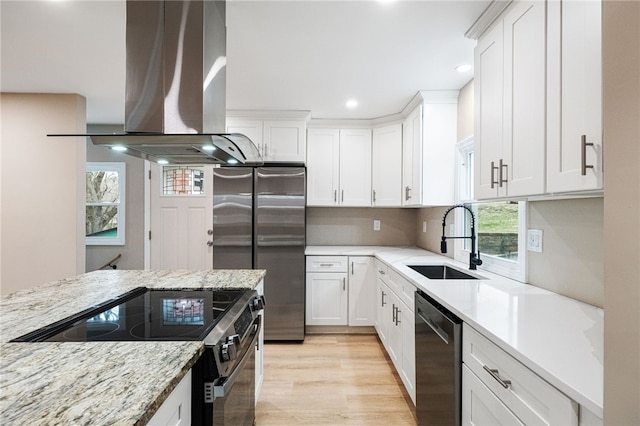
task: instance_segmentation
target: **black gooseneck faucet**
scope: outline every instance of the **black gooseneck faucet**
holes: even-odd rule
[[[476,255],[476,243],[475,220],[474,214],[470,208],[462,204],[458,204],[451,207],[446,211],[443,217],[442,224],[443,229],[441,243],[441,253],[447,253],[447,246],[446,239],[471,239],[471,250],[469,258],[469,270],[476,270],[476,267],[483,264],[481,259],[479,249]],[[446,233],[445,229],[446,223],[446,219],[449,213],[456,208],[463,208],[467,210],[471,216],[472,221],[471,224],[471,236],[451,237],[446,237]]]

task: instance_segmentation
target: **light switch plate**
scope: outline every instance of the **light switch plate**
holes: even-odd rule
[[[425,221],[423,221],[422,228],[422,232],[425,233],[427,232],[427,222]]]
[[[381,224],[380,220],[374,220],[374,222],[373,227],[374,231],[380,231]]]
[[[527,250],[535,252],[542,253],[543,231],[538,229],[528,229],[527,234]]]

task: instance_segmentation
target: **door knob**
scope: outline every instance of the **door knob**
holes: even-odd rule
[[[210,247],[213,246],[213,241],[209,240],[209,242],[208,240],[206,244],[208,244],[206,245]]]

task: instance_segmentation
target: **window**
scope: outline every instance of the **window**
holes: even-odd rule
[[[191,166],[164,166],[162,170],[163,182],[163,195],[204,195],[204,168]]]
[[[458,201],[464,203],[473,211],[476,218],[477,249],[480,253],[483,264],[480,268],[523,282],[527,282],[526,269],[526,251],[525,247],[526,223],[526,214],[527,206],[525,201],[507,201],[479,202],[473,201],[473,187],[474,183],[473,174],[473,140],[467,140],[458,144],[458,168],[457,172],[458,180]],[[470,215],[463,209],[456,209],[456,235],[470,235],[471,231]],[[456,240],[454,253],[455,259],[463,262],[468,263],[471,246],[470,240],[466,239]]]
[[[85,232],[87,245],[125,245],[125,177],[126,163],[87,162],[86,173],[86,222]]]

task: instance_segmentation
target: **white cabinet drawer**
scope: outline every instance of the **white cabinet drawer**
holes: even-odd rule
[[[389,269],[389,286],[398,296],[410,309],[413,313],[414,309],[415,292],[416,287],[394,270]]]
[[[382,280],[383,282],[388,284],[388,273],[389,269],[387,265],[383,262],[377,259],[375,260],[376,272],[376,277]]]
[[[462,425],[519,426],[524,425],[464,364],[462,370],[464,385],[462,399],[463,403],[462,416]]]
[[[306,256],[306,272],[348,272],[348,256]]]
[[[463,324],[463,362],[480,380],[488,388],[526,425],[556,425],[569,426],[578,424],[578,405],[570,399],[478,332],[466,324]],[[488,370],[493,370],[493,374]]]

